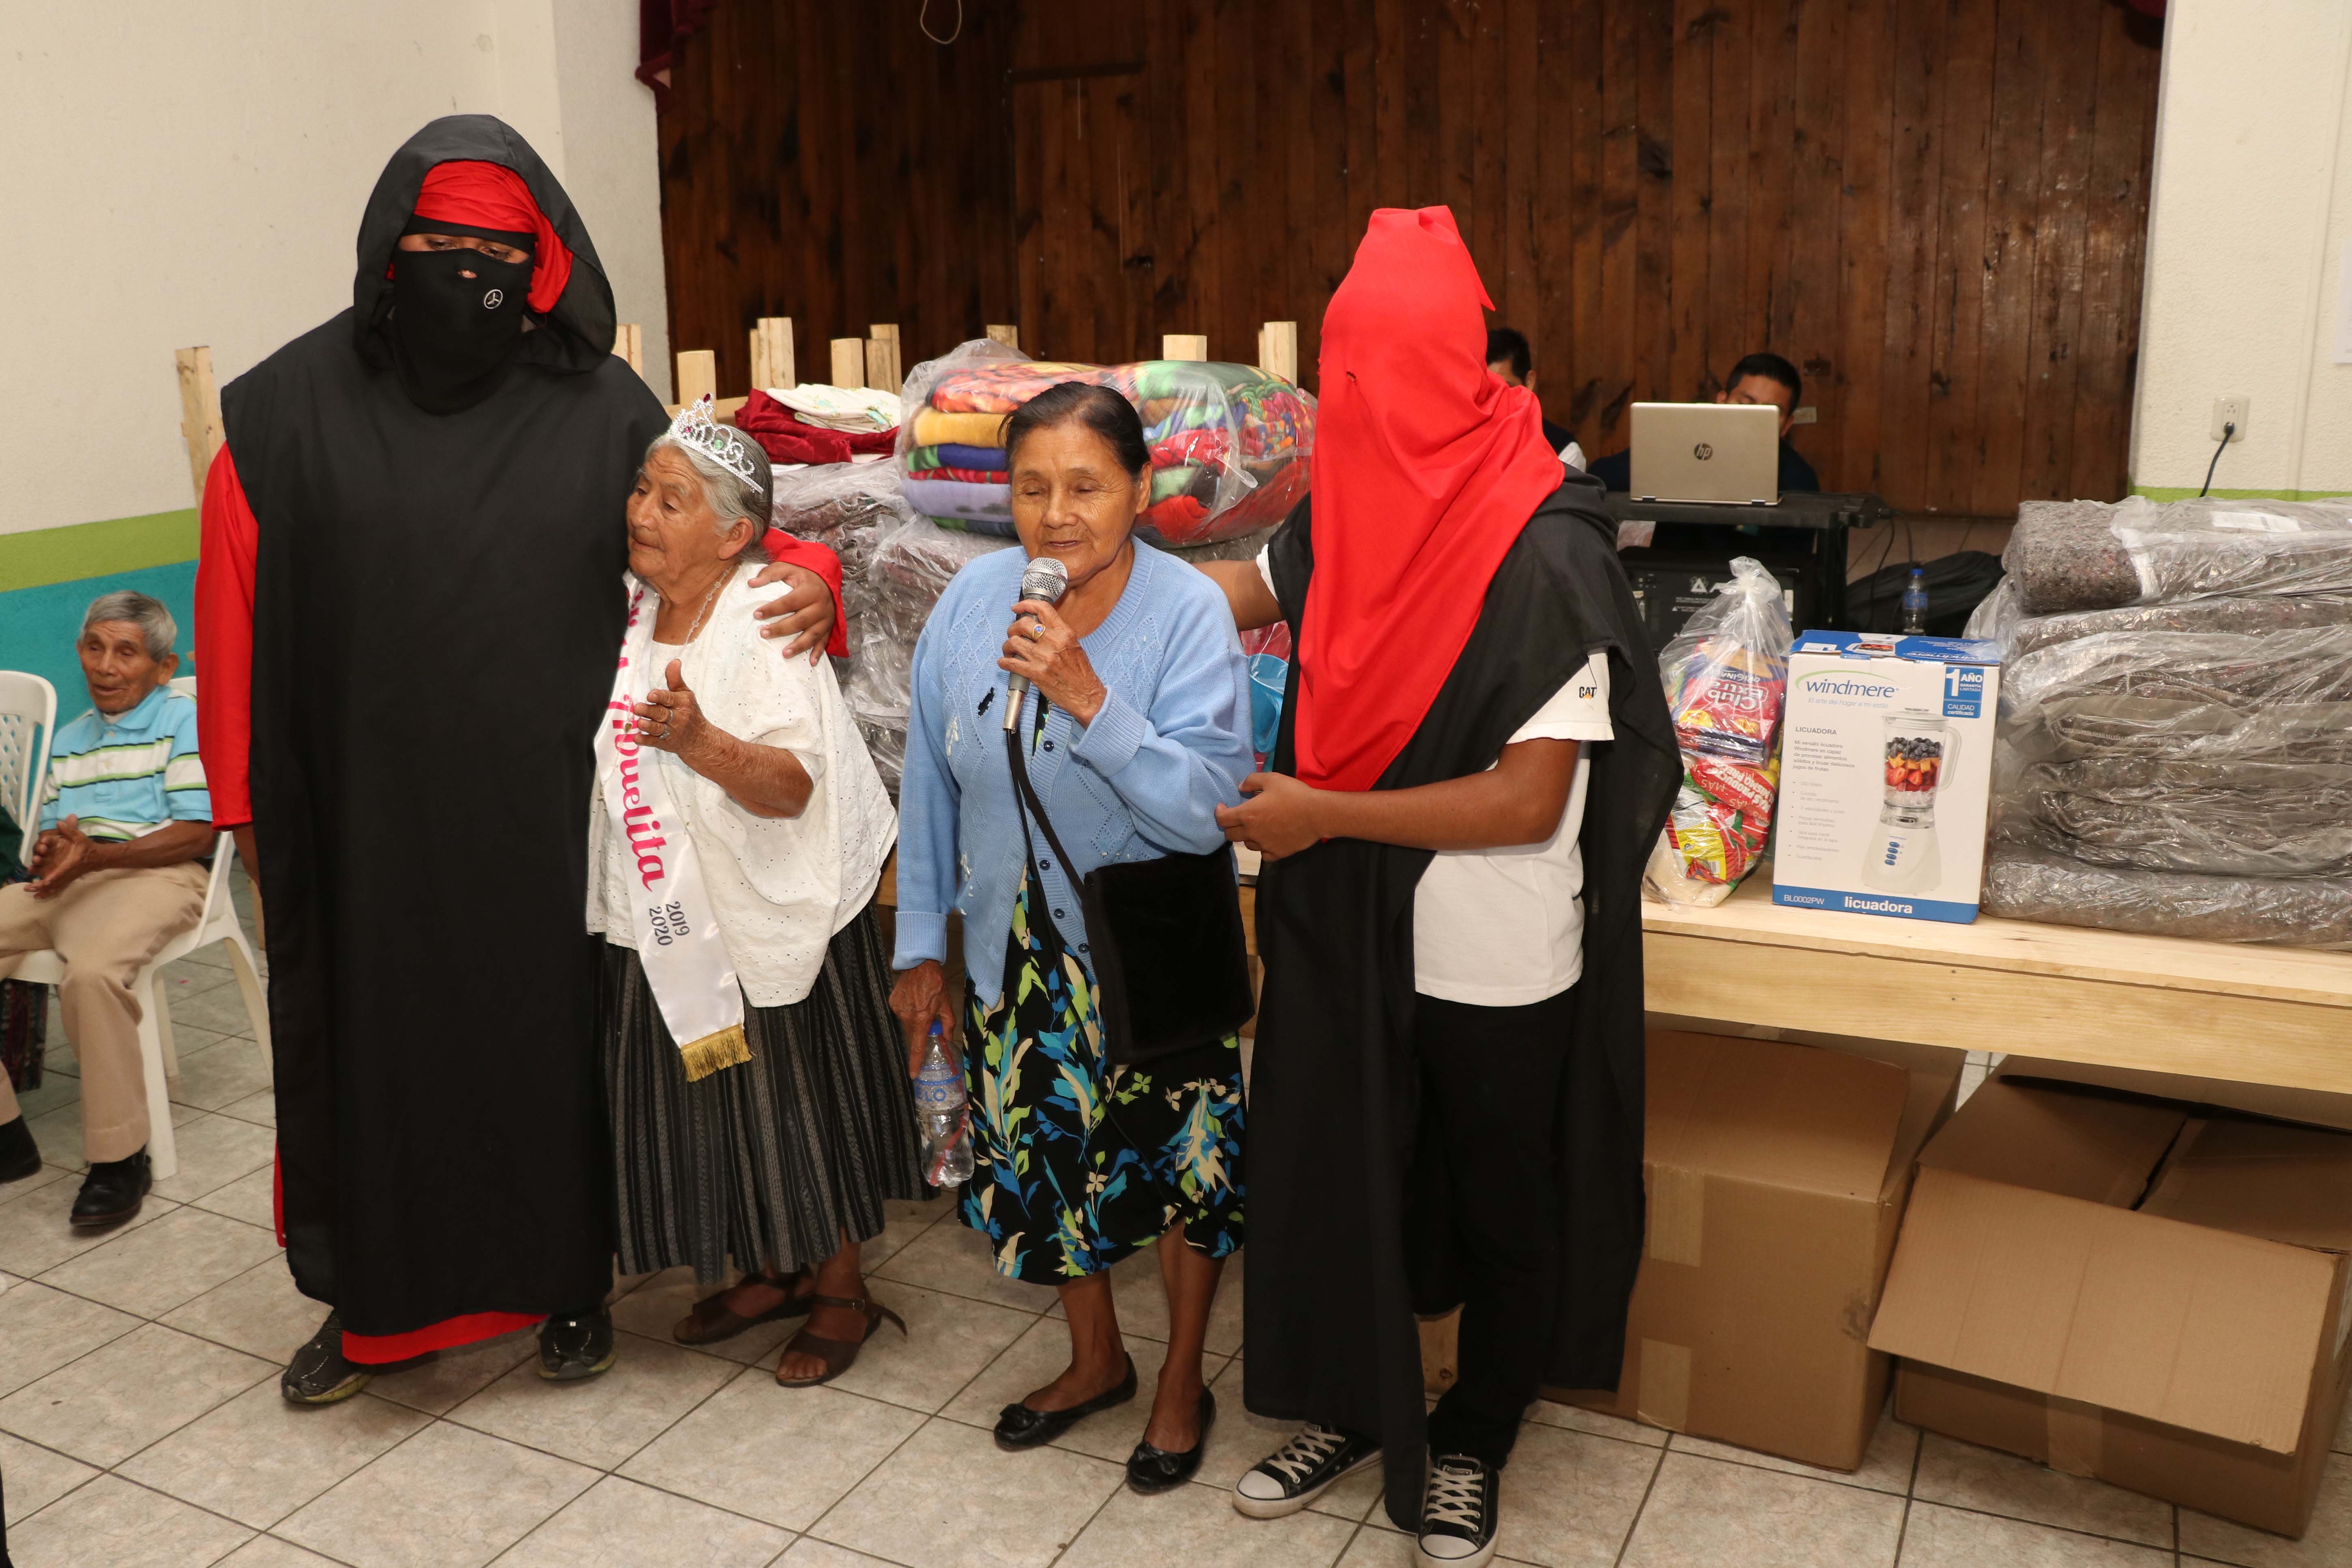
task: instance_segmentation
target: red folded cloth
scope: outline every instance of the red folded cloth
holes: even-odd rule
[[[757,440],[772,462],[812,464],[846,463],[854,453],[890,453],[895,450],[897,430],[863,434],[849,434],[805,423],[766,392],[754,388],[734,417],[736,426]]]

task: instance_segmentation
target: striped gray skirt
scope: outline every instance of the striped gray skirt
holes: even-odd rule
[[[619,1267],[631,1274],[690,1265],[702,1283],[717,1283],[733,1267],[789,1271],[829,1258],[847,1238],[866,1241],[884,1229],[886,1200],[925,1197],[903,1036],[887,1004],[892,975],[872,904],[833,937],[823,970],[808,996],[795,1005],[746,1008],[745,1029],[753,1059],[689,1083],[635,952],[606,942],[603,954],[600,1015],[604,1068],[614,1142]]]

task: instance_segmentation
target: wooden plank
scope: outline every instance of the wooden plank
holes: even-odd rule
[[[1790,442],[1818,468],[1827,489],[1839,489],[1843,468],[1839,387],[1843,236],[1840,222],[1845,174],[1845,107],[1854,89],[1843,0],[1815,0],[1799,12],[1792,111],[1790,258],[1785,284],[1790,331],[1783,353],[1798,367],[1804,383],[1801,401],[1817,409],[1818,423],[1793,430]]]
[[[992,324],[985,327],[984,334],[988,339],[995,341],[1016,350],[1020,348],[1018,326],[1013,324]]]
[[[1591,107],[1578,91],[1580,62],[1570,45],[1572,18],[1542,9],[1538,17],[1535,73],[1538,122],[1533,244],[1537,259],[1536,308],[1532,328],[1546,371],[1544,402],[1549,416],[1572,432],[1591,456],[1601,450],[1585,422],[1591,407],[1587,391],[1593,355],[1579,336],[1579,301],[1576,297],[1578,212],[1574,205],[1579,139]]]
[[[874,323],[869,325],[866,350],[867,384],[877,389],[897,393],[901,389],[904,374],[898,326],[895,323]]]
[[[1840,202],[1840,302],[1834,417],[1840,432],[1841,466],[1832,483],[1883,494],[1881,403],[1887,298],[1894,107],[1894,56],[1898,0],[1851,0],[1846,34],[1850,76]]]
[[[1541,159],[1538,0],[1504,0],[1502,121],[1499,148],[1503,222],[1502,252],[1491,265],[1499,275],[1500,289],[1495,293],[1505,320],[1528,332],[1540,355],[1545,351],[1538,284],[1540,269],[1537,219]],[[1566,386],[1563,378],[1554,376],[1555,389]],[[1534,382],[1541,397],[1540,374]]]
[[[1163,337],[1160,355],[1162,359],[1172,361],[1204,362],[1208,360],[1208,337],[1204,334],[1168,334]]]
[[[678,406],[691,404],[705,396],[715,396],[717,389],[717,360],[714,351],[709,350],[680,351],[676,356],[676,390]]]
[[[2044,72],[2039,94],[2042,127],[2039,205],[2034,225],[2033,281],[2019,485],[2019,499],[2071,498],[2078,337],[2082,328],[2085,286],[2084,255],[2088,219],[2086,192],[2091,174],[2101,12],[2053,7],[2043,21],[2050,32],[2043,56]]]
[[[174,358],[183,414],[182,431],[190,467],[194,494],[202,502],[211,465],[226,438],[209,345],[175,350]]]
[[[1635,18],[1637,100],[1634,125],[1634,162],[1636,170],[1635,280],[1632,300],[1637,359],[1633,372],[1638,396],[1681,398],[1690,395],[1672,380],[1671,280],[1674,233],[1673,173],[1675,0],[1643,0]]]
[[[1713,37],[1728,14],[1709,0],[1676,0],[1672,62],[1671,203],[1672,216],[1671,265],[1667,283],[1669,300],[1666,395],[1677,399],[1699,396],[1708,379],[1709,218],[1713,174],[1710,133],[1714,110]]]
[[[2100,22],[2083,276],[2102,285],[2085,295],[2083,323],[2077,342],[2072,472],[2063,493],[2089,499],[2119,500],[2127,486],[2128,432],[2137,342],[2154,131],[2158,48],[2137,37],[2123,8],[2103,9]]]
[[[1762,348],[1786,353],[1792,345],[1792,298],[1788,281],[1793,257],[1794,112],[1797,33],[1801,0],[1757,0],[1752,35],[1749,88],[1749,206],[1747,237],[1746,300],[1739,345],[1725,342],[1717,348],[1724,374],[1739,356]]]
[[[1888,22],[1895,28],[1889,175],[1889,254],[1880,395],[1885,410],[1879,446],[1882,495],[1902,509],[1925,509],[1930,493],[1928,460],[1929,410],[1937,400],[1933,343],[1935,258],[1940,243],[1945,7],[1913,5],[1892,0]]]
[[[1749,155],[1752,40],[1750,7],[1734,5],[1717,12],[1709,41],[1709,189],[1706,363],[1696,394],[1708,398],[1722,388],[1721,377],[1754,341],[1754,327],[1748,316],[1748,229],[1753,170]]]
[[[1411,205],[1412,185],[1409,170],[1409,130],[1407,122],[1408,61],[1412,58],[1416,46],[1408,30],[1407,0],[1371,0],[1372,29],[1376,43],[1374,61],[1374,148],[1368,170],[1370,178],[1362,216],[1366,220],[1373,207]],[[1356,229],[1360,235],[1367,225],[1360,220]]]
[[[1260,331],[1258,367],[1270,374],[1297,384],[1298,377],[1298,324],[1294,321],[1267,321]]]
[[[765,389],[788,389],[797,385],[792,319],[780,317],[759,318],[751,331],[751,385]]]
[[[1982,389],[1979,374],[1984,297],[1979,282],[1986,259],[1990,143],[1995,0],[1951,0],[1945,38],[1938,241],[1932,279],[1934,293],[1927,328],[1930,366],[1927,501],[1935,510],[1968,510],[1978,461]]]
[[[614,353],[642,376],[643,367],[642,328],[636,323],[623,323],[616,327]]]
[[[865,340],[858,338],[835,338],[830,343],[830,382],[836,387],[854,388],[865,385]]]
[[[2029,382],[2027,358],[2033,332],[2036,233],[2047,105],[2044,101],[2044,26],[2057,8],[2030,0],[2001,0],[1996,12],[1983,262],[1975,282],[1979,291],[1979,426],[1964,509],[1977,515],[2013,514],[2020,491]]]

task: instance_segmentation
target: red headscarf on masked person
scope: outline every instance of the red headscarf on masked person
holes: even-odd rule
[[[1312,499],[1314,566],[1306,605],[1295,748],[1297,777],[1319,788],[1369,790],[1417,730],[1472,633],[1496,569],[1539,503],[1563,482],[1563,468],[1542,436],[1540,406],[1531,391],[1505,385],[1484,363],[1486,291],[1447,207],[1378,210],[1323,320]]]
[[[501,165],[478,161],[452,161],[436,164],[425,175],[414,210],[415,217],[502,231],[534,234],[533,264],[528,303],[530,310],[543,315],[554,307],[569,279],[572,257],[536,204],[520,174]]]

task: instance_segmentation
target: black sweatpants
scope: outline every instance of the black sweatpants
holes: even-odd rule
[[[1492,1008],[1417,995],[1413,1040],[1423,1099],[1421,1134],[1436,1144],[1421,1150],[1421,1165],[1443,1182],[1419,1211],[1423,1223],[1450,1224],[1454,1261],[1463,1288],[1457,1383],[1441,1398],[1429,1421],[1428,1438],[1432,1455],[1464,1453],[1500,1467],[1510,1454],[1524,1411],[1537,1395],[1555,1314],[1561,1270],[1556,1117],[1577,993],[1573,987],[1538,1003]]]

